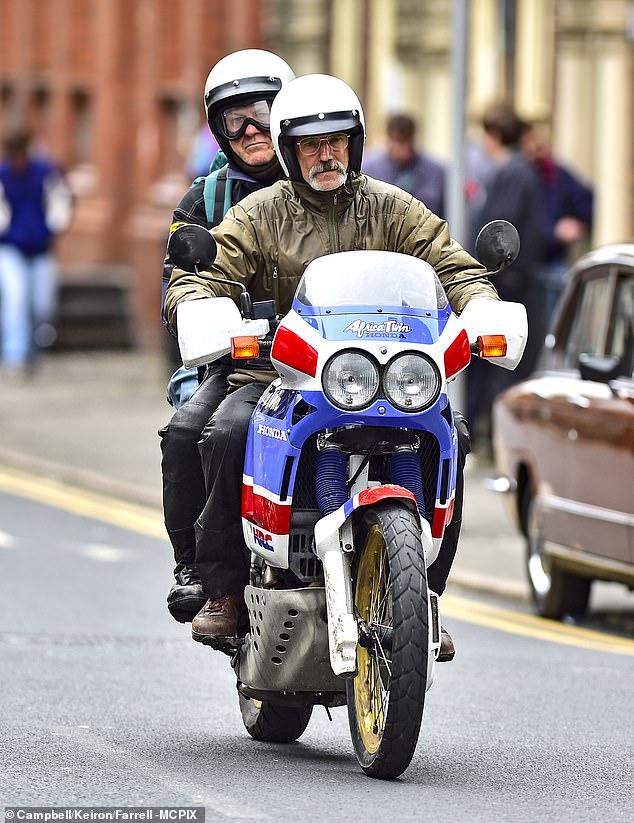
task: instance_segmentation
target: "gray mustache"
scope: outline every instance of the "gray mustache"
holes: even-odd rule
[[[328,171],[337,171],[340,173],[345,175],[346,170],[342,163],[334,159],[330,159],[325,161],[320,161],[311,168],[309,174],[311,178],[314,178],[317,174]]]

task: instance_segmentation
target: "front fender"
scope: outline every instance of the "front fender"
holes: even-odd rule
[[[323,518],[317,524],[315,530],[317,541],[317,529],[320,527],[330,532],[333,530],[337,531],[356,509],[376,504],[385,499],[400,499],[410,508],[420,521],[421,519],[418,510],[414,494],[403,487],[391,484],[387,484],[363,490],[353,497],[349,499],[335,511]]]

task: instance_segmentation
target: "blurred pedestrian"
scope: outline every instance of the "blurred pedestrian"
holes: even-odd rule
[[[564,287],[566,273],[571,264],[587,250],[593,219],[593,189],[553,158],[544,124],[533,123],[527,125],[521,140],[522,150],[537,169],[541,186],[542,199],[541,222],[542,231],[541,266],[538,275],[538,286],[541,292],[545,321],[549,322]]]
[[[486,364],[476,361],[468,371],[467,416],[473,423],[476,446],[483,445],[490,451],[491,445],[491,408],[494,397],[511,384],[525,378],[532,372],[545,332],[543,313],[537,295],[537,278],[541,263],[541,189],[538,175],[533,165],[520,150],[520,141],[527,125],[508,103],[501,103],[490,106],[485,112],[482,121],[484,149],[493,166],[484,183],[484,188],[474,204],[472,215],[472,247],[475,247],[475,237],[482,226],[494,219],[504,219],[513,223],[519,232],[521,245],[519,256],[514,264],[505,271],[495,283],[501,299],[523,303],[527,309],[529,324],[529,336],[526,351],[515,372],[489,368]]]
[[[31,137],[24,128],[15,128],[6,132],[2,140],[3,160],[0,164],[0,303],[1,353],[6,373],[20,374],[33,364],[37,351],[53,342],[55,335],[53,323],[56,304],[56,266],[53,248],[55,236],[69,226],[72,210],[72,199],[70,190],[60,169],[49,160],[31,153]]]
[[[384,150],[368,151],[363,164],[363,172],[372,177],[395,185],[411,194],[426,205],[432,212],[441,217],[445,217],[445,170],[441,164],[416,147],[416,124],[410,116],[403,114],[394,114],[387,120],[387,144]]]

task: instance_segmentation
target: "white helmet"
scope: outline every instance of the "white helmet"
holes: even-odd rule
[[[290,179],[301,180],[302,176],[295,152],[295,143],[297,138],[341,131],[345,131],[349,136],[349,172],[360,172],[365,138],[365,127],[363,111],[357,95],[344,81],[330,75],[312,74],[297,78],[288,83],[276,97],[271,108],[271,136],[282,167]]]
[[[204,93],[204,101],[209,127],[223,150],[230,155],[229,140],[242,135],[251,118],[242,124],[242,129],[232,134],[222,115],[230,105],[262,101],[262,117],[254,122],[259,127],[268,131],[270,127],[270,105],[280,89],[296,77],[290,67],[282,58],[268,51],[256,49],[248,49],[231,53],[220,60],[211,70],[206,81]]]

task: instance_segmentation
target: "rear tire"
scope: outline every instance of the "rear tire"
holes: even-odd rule
[[[566,615],[583,616],[587,612],[592,580],[558,568],[552,557],[548,555],[544,548],[543,527],[535,499],[529,487],[525,487],[522,500],[522,515],[526,530],[526,570],[532,598],[537,613],[544,618],[559,619]]]
[[[355,562],[353,585],[356,617],[368,627],[372,640],[368,647],[357,646],[357,677],[346,681],[350,731],[357,759],[363,771],[369,776],[382,779],[393,779],[403,773],[410,763],[417,745],[423,712],[427,678],[428,642],[428,612],[426,572],[418,520],[409,509],[400,504],[389,502],[368,510],[364,514]]]
[[[298,739],[306,729],[312,714],[313,706],[301,707],[294,707],[275,704],[265,701],[259,701],[239,694],[239,704],[244,725],[249,735],[258,741],[280,743],[290,743]]]

